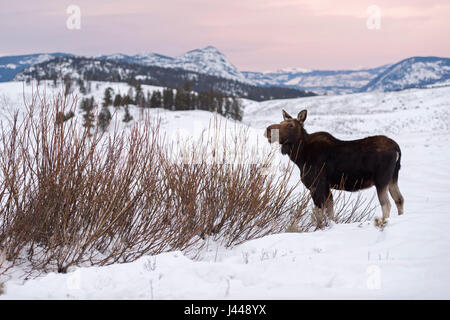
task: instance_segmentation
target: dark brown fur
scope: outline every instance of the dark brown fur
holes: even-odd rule
[[[266,135],[270,142],[278,142],[282,145],[281,153],[289,155],[290,159],[301,169],[301,181],[310,190],[315,206],[322,209],[326,206],[325,202],[332,198],[330,189],[337,189],[349,191],[355,191],[375,186],[383,211],[383,218],[387,218],[389,215],[390,203],[385,193],[389,190],[396,203],[400,215],[403,211],[403,198],[400,193],[397,184],[400,167],[401,151],[399,145],[393,140],[385,136],[373,136],[362,139],[347,141],[340,140],[325,132],[307,133],[303,126],[307,114],[306,110],[301,111],[297,118],[293,118],[283,110],[284,121],[270,126],[266,129]],[[272,139],[274,133],[278,133],[278,139]]]

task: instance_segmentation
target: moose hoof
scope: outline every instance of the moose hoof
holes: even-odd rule
[[[382,231],[388,223],[389,222],[389,218],[380,218],[376,217],[374,221],[375,227],[379,228]]]

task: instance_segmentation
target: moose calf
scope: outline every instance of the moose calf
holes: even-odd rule
[[[307,116],[307,110],[300,111],[296,119],[292,117],[284,110],[282,112],[284,120],[280,123],[271,125],[267,128],[265,134],[270,143],[277,142],[281,145],[281,154],[287,154],[290,158],[300,169],[302,182],[310,191],[316,209],[325,214],[332,219],[334,215],[331,189],[350,191],[355,191],[375,186],[382,210],[384,222],[389,216],[391,205],[387,194],[388,190],[396,204],[399,215],[403,214],[403,208],[404,200],[398,186],[398,177],[400,168],[401,152],[398,144],[393,140],[385,136],[373,136],[362,139],[347,141],[340,140],[325,132],[307,133],[303,126]]]

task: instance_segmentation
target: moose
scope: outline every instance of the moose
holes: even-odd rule
[[[293,118],[286,111],[282,110],[284,120],[278,124],[273,124],[266,128],[265,135],[270,143],[277,142],[281,145],[281,153],[288,156],[299,167],[301,174],[301,181],[310,192],[314,205],[314,212],[322,215],[326,214],[331,220],[334,216],[333,201],[331,189],[350,191],[355,191],[375,186],[382,211],[383,217],[382,221],[386,222],[389,217],[391,206],[387,193],[388,191],[395,202],[399,215],[403,214],[404,199],[398,187],[398,179],[400,167],[401,153],[400,147],[394,140],[382,135],[366,137],[362,139],[347,141],[340,140],[326,132],[317,132],[309,134],[303,127],[307,116],[307,109],[299,112],[297,118]]]

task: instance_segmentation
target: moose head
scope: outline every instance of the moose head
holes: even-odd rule
[[[299,112],[295,119],[284,110],[282,110],[282,114],[284,120],[278,124],[273,124],[266,128],[265,135],[268,139],[269,143],[278,142],[282,146],[281,150],[282,154],[289,154],[294,144],[298,144],[302,139],[305,133],[303,126],[305,120],[307,116],[307,110],[303,110]]]

